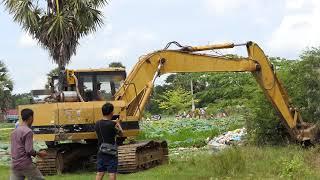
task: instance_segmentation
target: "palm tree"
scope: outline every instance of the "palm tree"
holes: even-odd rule
[[[53,75],[54,76],[58,76],[59,74],[59,69],[57,68],[52,69],[48,74],[47,72],[47,83],[45,85],[45,89],[49,89],[50,88],[50,84],[52,80]]]
[[[107,0],[47,0],[42,2],[38,0],[3,0],[6,8],[10,14],[13,14],[14,20],[20,24],[22,28],[35,38],[42,47],[48,50],[50,55],[55,63],[57,64],[60,71],[59,76],[60,91],[61,89],[62,91],[64,78],[63,78],[65,67],[70,61],[72,55],[76,55],[76,48],[79,43],[80,38],[96,31],[103,23],[103,17],[102,12],[98,9],[107,4]]]
[[[9,105],[11,98],[11,92],[13,88],[13,83],[9,77],[7,68],[6,67],[4,63],[0,60],[0,115],[5,112]]]

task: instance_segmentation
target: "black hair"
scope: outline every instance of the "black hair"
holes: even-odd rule
[[[97,83],[97,90],[101,90],[101,83]]]
[[[34,115],[34,112],[30,109],[23,109],[21,112],[21,117],[23,121],[27,121],[28,119]]]
[[[102,113],[104,116],[108,115],[112,113],[114,109],[114,106],[110,103],[105,103],[102,107]]]

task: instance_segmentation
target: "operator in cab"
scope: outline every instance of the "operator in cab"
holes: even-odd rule
[[[98,148],[99,150],[97,154],[97,171],[96,180],[102,180],[104,176],[105,172],[108,172],[110,180],[115,180],[117,171],[118,163],[117,149],[116,140],[116,136],[118,135],[122,135],[123,130],[118,119],[114,121],[112,119],[113,115],[114,107],[111,103],[107,103],[102,106],[102,112],[103,116],[102,120],[97,121],[95,125],[95,131],[97,135],[98,141]],[[104,145],[109,146],[109,149],[113,149],[112,153],[107,151],[102,150]]]
[[[102,92],[101,91],[101,84],[103,83],[98,82],[97,85],[97,92],[96,99],[94,100],[101,101],[105,100],[105,99]]]

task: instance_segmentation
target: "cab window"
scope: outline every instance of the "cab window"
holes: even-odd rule
[[[101,96],[102,96],[103,99],[107,100],[111,100],[113,96],[112,89],[111,84],[112,86],[112,82],[110,76],[104,75],[97,75],[97,91],[98,91],[97,93]]]

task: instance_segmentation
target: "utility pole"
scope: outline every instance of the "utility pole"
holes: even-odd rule
[[[193,91],[193,83],[192,78],[190,84],[191,88],[192,102],[192,112],[196,111],[195,110],[194,98]]]

